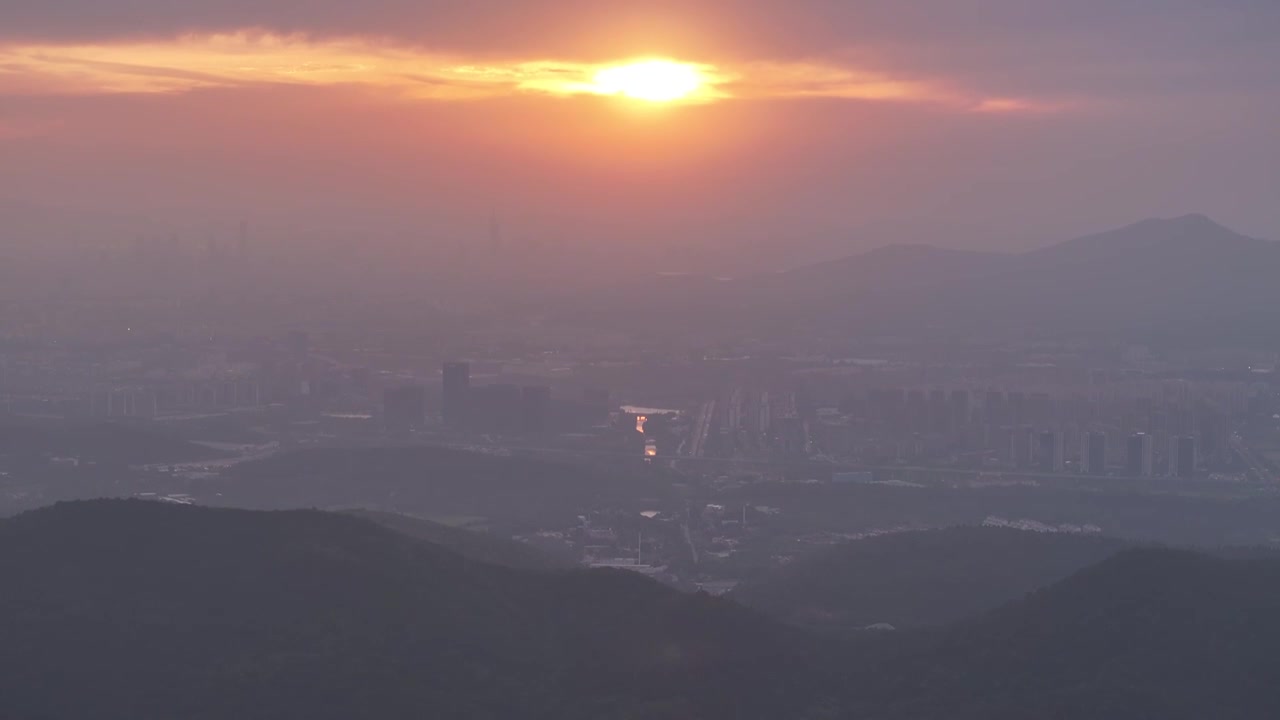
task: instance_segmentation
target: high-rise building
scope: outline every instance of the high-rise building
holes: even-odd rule
[[[1125,470],[1127,476],[1134,477],[1141,475],[1142,461],[1142,449],[1144,437],[1141,433],[1130,436],[1126,441]]]
[[[1065,468],[1065,445],[1063,433],[1054,431],[1045,431],[1040,434],[1039,443],[1039,466],[1042,471],[1055,473],[1062,472]]]
[[[470,364],[465,362],[448,362],[443,365],[442,374],[442,414],[445,425],[457,431],[467,428],[471,402],[470,393]]]
[[[1154,437],[1149,434],[1144,434],[1142,461],[1142,477],[1154,477],[1155,473]]]
[[[771,427],[773,412],[773,398],[768,391],[763,391],[758,397],[756,411],[756,432],[759,434],[757,439],[763,442],[769,435]]]
[[[797,416],[789,416],[775,419],[773,424],[779,447],[786,455],[794,457],[803,457],[807,451],[807,428],[804,420]]]
[[[426,389],[420,386],[409,386],[389,389],[384,392],[383,403],[384,427],[390,432],[407,432],[425,424],[426,416]]]
[[[1171,474],[1181,478],[1191,477],[1195,474],[1196,458],[1196,442],[1193,436],[1183,436],[1175,438],[1174,443],[1176,453],[1171,458],[1174,470]]]
[[[583,402],[586,409],[586,416],[591,424],[602,424],[607,422],[611,411],[610,402],[610,392],[606,389],[588,388],[583,391]]]
[[[1195,423],[1198,436],[1198,454],[1202,461],[1209,465],[1219,464],[1226,461],[1230,454],[1230,447],[1227,441],[1231,433],[1229,420],[1227,415],[1207,409],[1202,409],[1196,419]]]
[[[1031,468],[1034,442],[1034,432],[1032,427],[1028,426],[1013,427],[1011,438],[1011,459],[1015,467],[1022,469]]]
[[[1132,477],[1151,477],[1154,473],[1154,437],[1146,433],[1137,433],[1129,437],[1126,448],[1126,474]]]
[[[1107,452],[1107,437],[1105,433],[1099,432],[1089,432],[1085,436],[1081,455],[1085,474],[1101,476],[1106,474]]]

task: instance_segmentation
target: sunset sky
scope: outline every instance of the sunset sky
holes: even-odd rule
[[[481,233],[495,214],[513,238],[591,243],[640,242],[689,246],[765,259],[834,255],[892,242],[1010,248],[1034,246],[1150,216],[1204,212],[1246,233],[1280,239],[1280,42],[1280,3],[1273,0],[539,0],[521,1],[343,0],[0,0],[0,207],[40,206],[143,216],[176,227],[246,219],[281,237],[324,231],[437,241]],[[651,58],[679,62],[699,79],[698,89],[670,104],[618,97],[600,83],[601,70]]]

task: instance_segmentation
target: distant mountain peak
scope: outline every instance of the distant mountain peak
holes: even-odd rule
[[[1029,253],[1027,257],[1069,262],[1084,262],[1108,260],[1120,255],[1166,248],[1189,250],[1196,252],[1215,252],[1229,248],[1250,248],[1271,243],[1243,235],[1218,223],[1208,216],[1199,212],[1170,218],[1150,218],[1113,230],[1066,241]]]
[[[1234,235],[1239,234],[1202,213],[1190,213],[1170,218],[1153,218],[1142,221],[1129,227],[1160,228],[1185,232],[1208,233],[1228,233]]]

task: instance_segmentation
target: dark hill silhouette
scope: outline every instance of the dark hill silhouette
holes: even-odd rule
[[[669,720],[864,717],[896,720],[1049,718],[1103,720],[1273,717],[1280,708],[1280,670],[1272,661],[1280,642],[1280,562],[1263,557],[1223,559],[1169,550],[1126,551],[984,616],[939,630],[861,635],[849,644],[823,643],[725,600],[676,592],[635,574],[620,572],[532,572],[488,565],[354,516],[310,511],[250,512],[128,501],[66,503],[0,522],[0,717],[27,718],[413,718],[647,718]]]
[[[1217,223],[1205,215],[1195,213],[1169,219],[1148,219],[1114,230],[1066,241],[1041,249],[1026,253],[1022,257],[1037,263],[1047,263],[1057,266],[1074,265],[1081,266],[1153,251],[1203,251],[1216,252],[1232,248],[1267,251],[1280,249],[1275,243],[1248,237],[1235,232]]]
[[[746,700],[779,713],[777,671],[795,642],[790,632],[728,602],[678,593],[637,575],[620,572],[532,573],[487,565],[352,516],[309,511],[259,512],[182,507],[138,501],[65,503],[0,522],[0,639],[0,718],[100,718],[597,717],[625,708],[678,701],[702,716],[726,716],[737,683],[752,677],[762,690]]]
[[[863,697],[884,718],[950,718],[1166,718],[1175,720],[1211,717],[1237,720],[1275,716],[1280,709],[1280,671],[1272,660],[1280,642],[1280,563],[1274,559],[1227,560],[1185,551],[1147,549],[1126,551],[991,615],[950,632],[927,652],[921,652],[895,672],[906,681],[869,692],[895,698],[891,712],[879,698]]]
[[[1135,332],[1199,331],[1223,319],[1248,317],[1260,311],[1268,311],[1280,294],[1273,279],[1280,266],[1280,244],[1241,236],[1198,214],[1169,220],[1149,220],[1115,231],[1071,241],[1018,257],[1016,267],[989,282],[980,303],[959,306],[964,310],[1029,325],[1037,319],[1049,322],[1051,328],[1078,331],[1109,328]],[[1242,331],[1258,329],[1245,322]]]
[[[940,530],[889,534],[822,549],[733,590],[732,599],[788,622],[824,629],[857,629],[884,622],[898,628],[941,625],[990,611],[1108,557],[1126,546],[1123,541],[1095,536],[1028,532],[1005,528],[961,527]]]

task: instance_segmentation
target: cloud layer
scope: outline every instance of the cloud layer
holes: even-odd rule
[[[242,31],[232,33],[182,36],[174,39],[0,46],[0,94],[20,95],[63,94],[166,93],[275,84],[308,86],[353,85],[386,89],[405,99],[470,100],[517,94],[556,96],[607,94],[593,79],[611,64],[549,59],[508,60],[440,54],[358,37],[318,39],[300,35],[285,36],[259,31]],[[753,61],[690,65],[703,84],[690,100],[702,103],[727,99],[834,98],[869,101],[924,102],[986,112],[1015,112],[1048,109],[1047,105],[1027,100],[975,96],[967,90],[935,81],[896,78],[870,71],[811,61]]]
[[[370,64],[386,66],[423,57],[428,81],[463,86],[463,78],[441,77],[438,60],[536,73],[566,65],[570,70],[636,56],[668,56],[731,70],[754,65],[762,85],[774,86],[788,75],[810,94],[868,96],[919,94],[923,86],[963,94],[988,108],[1027,105],[1058,105],[1065,99],[1121,101],[1144,97],[1278,91],[1280,83],[1272,69],[1280,64],[1280,4],[1271,0],[910,0],[571,0],[371,0],[362,4],[335,0],[203,0],[197,3],[155,0],[0,0],[0,47],[7,50],[0,72],[10,76],[30,67],[34,48],[55,59],[58,47],[92,55],[110,54],[112,46],[163,60],[156,70],[173,75],[184,51],[192,64],[215,67],[217,79],[225,82],[228,68],[212,55],[252,36],[259,40],[248,52],[269,50],[272,43],[315,82]]]
[[[401,235],[434,239],[477,226],[499,205],[519,232],[603,242],[616,237],[786,255],[805,237],[845,251],[896,240],[1011,247],[1035,244],[1149,216],[1204,211],[1253,234],[1280,238],[1280,209],[1270,197],[1279,181],[1280,3],[1273,0],[376,0],[363,3],[333,0],[0,0],[0,167],[0,196],[35,203],[106,208],[169,218],[270,215],[278,226],[362,227],[369,218],[394,219]],[[589,82],[600,66],[655,55],[698,65],[711,91],[699,103],[652,112],[590,95]]]

